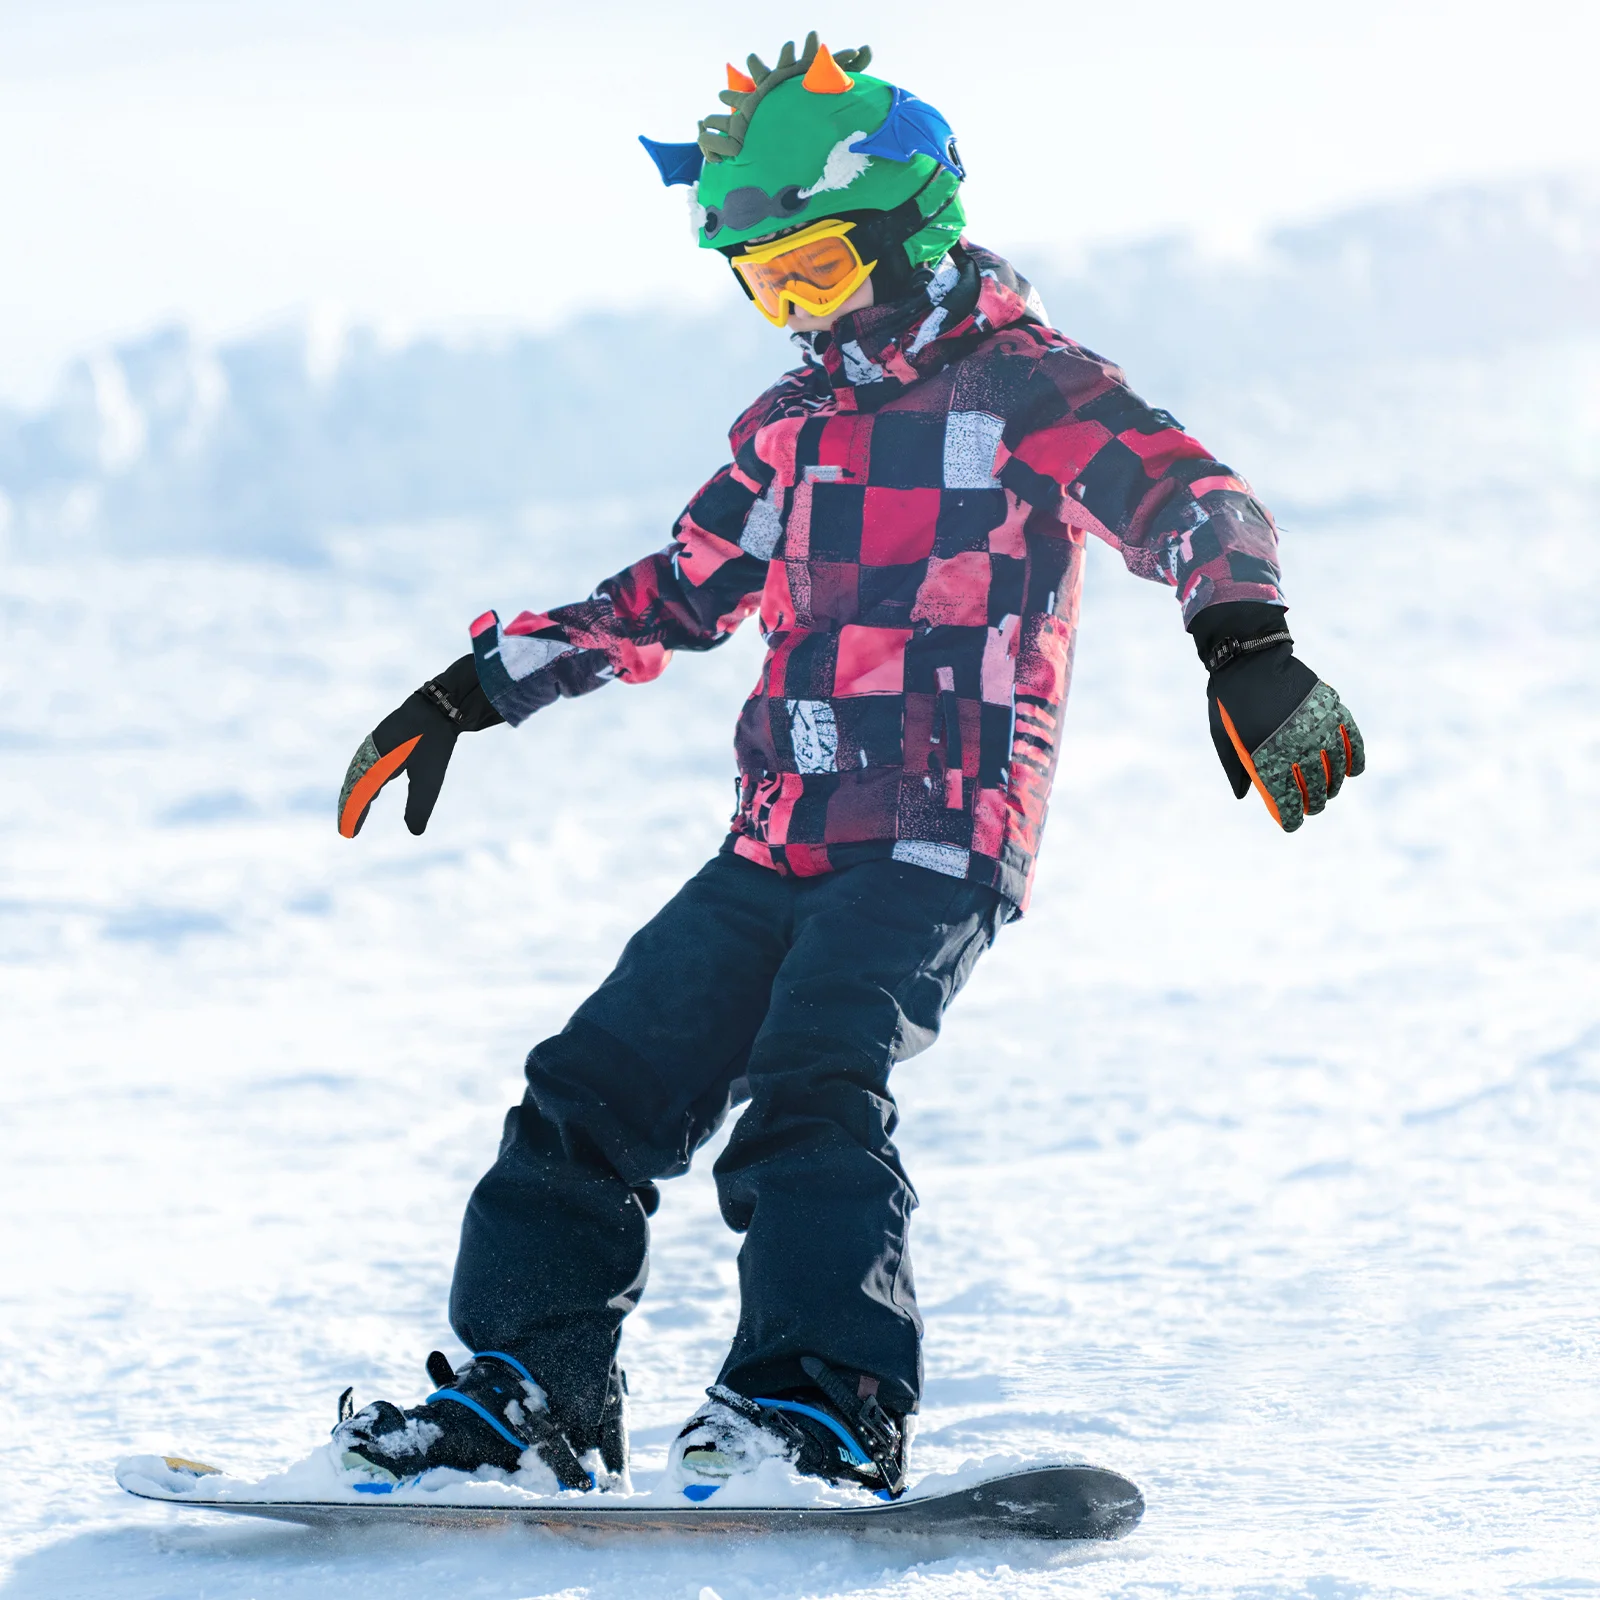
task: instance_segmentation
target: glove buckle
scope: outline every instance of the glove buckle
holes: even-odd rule
[[[422,685],[417,692],[428,698],[452,723],[460,723],[463,719],[463,713],[451,700],[439,684],[432,679]]]
[[[1286,629],[1272,634],[1242,640],[1235,637],[1226,638],[1206,657],[1204,663],[1209,673],[1214,674],[1243,655],[1284,643],[1293,644],[1293,637]]]

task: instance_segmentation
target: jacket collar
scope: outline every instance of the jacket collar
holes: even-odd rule
[[[840,319],[829,332],[796,334],[794,338],[812,362],[823,368],[840,410],[873,411],[968,352],[1000,328],[1024,322],[1043,323],[1046,314],[1035,290],[1005,259],[963,241],[932,267],[920,270],[914,291],[896,302],[868,307]]]

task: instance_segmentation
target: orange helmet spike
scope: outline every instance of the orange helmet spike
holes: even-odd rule
[[[754,79],[731,64],[727,64],[726,68],[727,78],[727,86],[729,90],[742,93],[753,93],[756,87]]]
[[[826,45],[819,45],[817,54],[802,80],[803,88],[813,93],[826,94],[845,94],[854,87],[854,80],[838,66]]]

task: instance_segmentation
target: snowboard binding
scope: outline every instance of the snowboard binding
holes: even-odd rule
[[[481,1352],[457,1370],[440,1351],[429,1354],[426,1369],[437,1388],[421,1405],[405,1410],[383,1399],[355,1412],[349,1388],[340,1396],[338,1421],[331,1434],[345,1466],[366,1474],[370,1482],[355,1487],[379,1494],[438,1466],[473,1473],[487,1466],[512,1474],[538,1463],[551,1473],[561,1490],[591,1490],[623,1479],[628,1459],[624,1405],[627,1383],[619,1367],[612,1367],[598,1435],[591,1448],[575,1447],[553,1418],[544,1392],[521,1361],[503,1352]]]
[[[708,1399],[682,1429],[669,1455],[669,1468],[687,1499],[702,1502],[733,1477],[757,1469],[765,1459],[781,1458],[802,1475],[864,1487],[889,1500],[900,1497],[906,1486],[907,1431],[904,1420],[887,1411],[873,1393],[859,1394],[840,1373],[816,1357],[805,1356],[800,1365],[815,1385],[772,1397],[748,1398],[720,1384],[707,1389]]]

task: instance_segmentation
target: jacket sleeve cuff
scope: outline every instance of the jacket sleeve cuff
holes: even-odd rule
[[[564,640],[503,633],[497,613],[490,610],[471,623],[474,659],[479,683],[493,708],[514,727],[560,696],[561,689],[553,668],[563,658],[577,654],[577,647]]]

